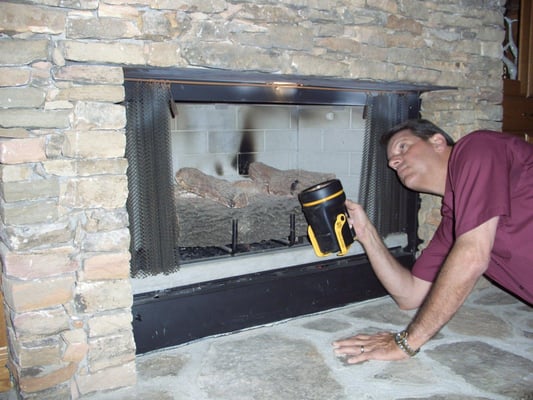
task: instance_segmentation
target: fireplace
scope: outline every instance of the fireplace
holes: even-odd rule
[[[419,115],[419,93],[439,88],[265,74],[152,69],[126,69],[127,147],[129,191],[128,208],[130,219],[132,266],[134,331],[138,353],[178,344],[205,336],[232,331],[384,295],[385,291],[374,275],[360,246],[356,242],[345,256],[330,255],[318,258],[309,242],[306,222],[296,195],[306,187],[334,177],[343,181],[347,197],[363,203],[391,251],[406,265],[412,263],[418,242],[416,237],[418,196],[403,188],[386,165],[385,151],[379,144],[379,136],[395,123]]]

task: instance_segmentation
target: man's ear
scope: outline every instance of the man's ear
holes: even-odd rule
[[[436,133],[428,139],[430,140],[429,141],[434,147],[437,151],[443,151],[447,146],[447,142],[445,137],[440,133]]]

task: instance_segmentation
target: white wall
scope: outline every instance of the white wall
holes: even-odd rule
[[[195,167],[208,174],[232,181],[245,178],[238,175],[238,171],[231,165],[239,150],[242,136],[245,131],[253,139],[253,154],[256,160],[282,170],[291,169],[302,169],[310,171],[334,173],[342,182],[348,197],[356,199],[358,194],[365,123],[362,117],[364,107],[330,106],[254,105],[214,104],[187,104],[179,103],[178,108],[178,116],[171,120],[171,139],[174,173],[182,167]]]

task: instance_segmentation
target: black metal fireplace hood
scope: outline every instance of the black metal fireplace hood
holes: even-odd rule
[[[262,72],[236,71],[229,71],[212,69],[125,68],[124,73],[125,82],[138,81],[157,81],[170,83],[172,98],[176,101],[217,103],[291,104],[310,105],[364,105],[368,94],[386,92],[420,94],[424,92],[438,90],[455,89],[451,87],[412,84],[397,82],[388,82],[326,77],[266,73]]]

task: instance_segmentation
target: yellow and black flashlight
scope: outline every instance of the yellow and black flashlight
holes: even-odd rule
[[[340,180],[336,179],[332,179],[318,184],[304,190],[298,196],[305,216],[308,223],[308,235],[314,250],[317,256],[325,256],[336,251],[338,255],[345,255],[351,245],[354,241],[355,233],[348,223],[348,216],[345,204],[346,197]]]

